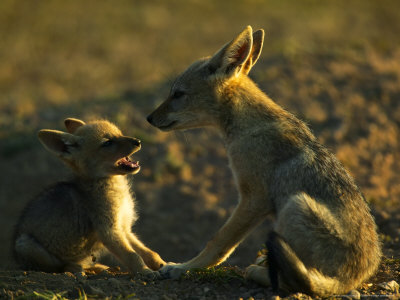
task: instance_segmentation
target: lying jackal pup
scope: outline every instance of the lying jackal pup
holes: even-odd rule
[[[256,62],[262,50],[264,30],[253,31],[249,26],[213,56],[198,60],[177,78],[166,101],[157,108],[147,119],[151,124],[165,131],[198,127],[212,126],[218,129],[226,144],[229,161],[240,194],[239,203],[232,215],[200,254],[188,262],[164,267],[159,271],[175,278],[186,270],[217,265],[226,259],[249,233],[269,215],[275,216],[275,228],[267,240],[269,267],[253,265],[246,270],[248,277],[277,289],[278,285],[291,291],[323,296],[338,293],[344,293],[358,286],[375,272],[380,260],[381,252],[374,221],[367,205],[353,179],[333,155],[322,146],[304,123],[278,105],[262,92],[247,75]]]
[[[38,137],[45,148],[57,156],[73,170],[74,176],[71,181],[58,183],[48,189],[30,202],[24,210],[17,225],[14,243],[14,252],[17,262],[24,268],[49,272],[80,271],[93,265],[91,257],[106,247],[132,273],[142,273],[152,276],[157,276],[158,272],[150,271],[159,269],[165,263],[158,254],[149,249],[132,233],[131,228],[136,219],[134,205],[126,175],[139,173],[140,168],[139,163],[128,158],[141,148],[140,140],[122,135],[121,131],[114,125],[106,121],[97,121],[86,124],[82,121],[75,119],[65,119],[65,125],[68,132],[53,130],[39,130]],[[102,265],[96,264],[96,268],[107,268]]]

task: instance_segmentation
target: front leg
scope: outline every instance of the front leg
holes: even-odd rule
[[[133,233],[129,232],[127,235],[127,237],[133,249],[139,254],[146,264],[147,266],[153,270],[157,270],[166,265],[166,263],[159,255],[159,254],[153,251],[144,245]]]
[[[112,230],[104,232],[99,232],[99,235],[104,246],[122,262],[129,270],[132,274],[140,273],[152,278],[159,277],[159,273],[150,270],[146,265],[143,260],[134,250],[131,246],[127,238],[122,231],[118,230]]]
[[[217,233],[212,240],[208,242],[206,247],[198,256],[187,262],[180,264],[169,264],[160,270],[161,275],[165,277],[177,278],[186,271],[191,269],[209,267],[217,265],[224,261],[234,250],[245,237],[260,223],[264,220],[268,212],[263,208],[251,206],[249,202],[240,202],[229,219]]]

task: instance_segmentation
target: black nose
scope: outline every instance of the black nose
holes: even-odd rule
[[[152,124],[153,119],[152,114],[147,117],[147,121],[151,124]]]
[[[141,147],[141,141],[138,139],[133,139],[133,141],[134,145],[139,147],[140,145]]]

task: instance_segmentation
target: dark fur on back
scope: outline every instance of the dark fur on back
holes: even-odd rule
[[[50,186],[30,201],[23,210],[15,227],[13,240],[15,241],[21,232],[28,233],[33,240],[46,247],[49,240],[48,235],[51,235],[52,231],[47,231],[47,226],[57,226],[54,224],[62,223],[63,220],[69,220],[70,227],[64,229],[61,227],[57,228],[57,233],[67,238],[68,236],[77,242],[87,236],[90,236],[93,232],[93,227],[90,219],[85,212],[83,204],[73,200],[78,198],[87,197],[75,182],[60,182]],[[37,266],[20,258],[17,254],[13,244],[13,254],[14,258],[21,268],[40,271],[42,267]],[[41,236],[35,235],[35,232],[43,232],[46,231],[46,238],[41,240]],[[62,272],[64,265],[48,271],[57,272]],[[63,244],[62,247],[69,246]]]

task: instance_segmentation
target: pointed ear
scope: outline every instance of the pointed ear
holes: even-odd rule
[[[64,120],[64,123],[66,128],[69,133],[73,133],[77,130],[76,129],[86,124],[85,122],[78,119],[72,118],[68,118]]]
[[[253,33],[253,43],[250,55],[249,56],[242,69],[242,73],[247,74],[249,73],[251,69],[255,64],[260,56],[262,50],[264,38],[264,31],[263,29],[259,29]]]
[[[210,72],[214,74],[221,75],[225,77],[230,77],[239,74],[250,54],[252,47],[252,30],[251,26],[247,26],[245,30],[241,33],[229,43],[227,44],[221,49],[210,59],[209,66]]]
[[[54,130],[43,129],[38,132],[38,137],[40,141],[46,149],[60,157],[67,158],[71,153],[70,151],[72,147],[76,147],[78,144],[78,138],[71,134],[60,131]]]

